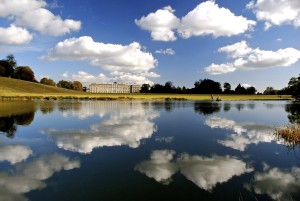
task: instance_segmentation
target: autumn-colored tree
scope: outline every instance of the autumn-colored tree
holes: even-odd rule
[[[73,89],[79,91],[83,91],[83,87],[82,83],[78,81],[74,81],[73,84]]]

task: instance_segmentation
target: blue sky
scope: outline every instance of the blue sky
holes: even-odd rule
[[[194,82],[200,79],[210,78],[221,83],[229,82],[233,89],[240,83],[246,86],[255,86],[261,93],[268,86],[280,89],[286,86],[290,78],[299,75],[300,44],[299,40],[300,30],[300,0],[241,0],[237,1],[227,0],[204,1],[198,0],[190,0],[186,1],[178,0],[99,0],[0,0],[0,54],[3,59],[9,54],[14,54],[19,65],[27,65],[33,69],[37,80],[45,76],[53,79],[57,82],[62,79],[69,80],[80,80],[86,87],[91,83],[110,83],[115,81],[125,83],[158,83],[163,84],[168,81],[172,81],[175,86],[193,87]]]

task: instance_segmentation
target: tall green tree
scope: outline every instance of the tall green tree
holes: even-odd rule
[[[292,95],[296,100],[300,101],[300,74],[298,78],[297,77],[297,82],[294,83],[294,90],[292,91]]]
[[[15,69],[17,66],[17,62],[13,54],[10,54],[6,56],[6,61]]]
[[[277,90],[276,90],[272,87],[267,87],[265,91],[262,93],[265,95],[276,95],[277,94]]]
[[[246,90],[243,86],[242,87],[240,83],[235,89],[235,93],[238,94],[247,94],[247,92]]]
[[[14,73],[14,68],[5,60],[0,60],[0,76],[5,77],[13,77]]]
[[[194,86],[193,92],[199,94],[217,94],[222,93],[221,84],[212,80],[208,79],[203,79],[205,80],[200,80],[195,82],[194,84],[195,88]]]
[[[255,87],[251,86],[252,87],[247,87],[246,89],[246,93],[248,94],[252,94],[251,95],[256,93],[256,91],[257,91]]]
[[[150,85],[148,84],[143,84],[141,87],[141,88],[140,92],[143,93],[149,93],[150,89]]]
[[[222,93],[227,94],[231,94],[232,93],[231,89],[231,85],[227,82],[226,82],[223,84],[224,92]]]
[[[62,80],[61,80],[57,83],[57,87],[68,89],[73,89],[73,83],[68,81]]]

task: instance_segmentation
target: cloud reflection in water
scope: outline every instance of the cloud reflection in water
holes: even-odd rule
[[[207,119],[206,118],[205,124],[212,128],[219,128],[227,130],[231,130],[236,133],[227,135],[225,140],[218,140],[218,144],[219,143],[227,147],[229,147],[237,150],[244,151],[248,145],[253,144],[257,144],[263,142],[270,142],[275,141],[273,142],[282,143],[274,140],[274,136],[272,134],[274,130],[275,129],[271,126],[248,122],[239,123],[232,120],[220,117],[219,117],[214,116]]]
[[[32,150],[29,147],[21,145],[2,145],[0,148],[0,162],[3,161],[7,161],[11,163],[9,164],[14,164],[25,160],[32,154]]]
[[[126,103],[125,105],[118,102],[118,104],[110,104],[109,107],[101,107],[101,116],[107,115],[109,118],[97,124],[90,125],[89,129],[85,129],[75,130],[76,129],[58,130],[53,129],[41,131],[50,136],[50,138],[54,140],[58,147],[71,151],[82,153],[91,153],[94,148],[98,147],[127,145],[132,148],[138,148],[142,139],[150,138],[156,130],[155,124],[151,121],[159,116],[159,113],[150,109],[145,109],[140,101],[134,104]],[[100,111],[93,110],[96,115]],[[92,112],[88,110],[87,114],[91,114]]]
[[[173,162],[175,151],[171,150],[156,150],[152,152],[149,160],[143,161],[136,165],[134,169],[144,174],[150,178],[154,178],[158,182],[168,184],[172,181],[171,178],[177,171],[180,171],[187,179],[191,181],[195,184],[200,188],[208,191],[212,191],[217,184],[226,182],[235,176],[239,176],[245,173],[253,171],[253,169],[247,166],[245,162],[234,157],[230,156],[218,156],[206,157],[195,155],[190,155],[186,153],[182,154]]]
[[[257,172],[254,176],[254,180],[251,184],[246,186],[249,190],[253,190],[256,194],[265,194],[269,195],[272,199],[277,200],[287,200],[285,201],[294,200],[298,200],[300,197],[300,168],[296,167],[292,167],[290,170],[286,170],[275,167],[272,168],[265,164],[264,167],[263,172]]]
[[[28,200],[21,194],[27,193],[33,190],[37,190],[46,187],[46,185],[43,181],[51,177],[55,173],[59,172],[63,170],[70,170],[80,167],[80,162],[77,160],[72,160],[65,156],[57,154],[43,156],[31,162],[26,163],[22,164],[16,166],[16,170],[12,173],[4,172],[0,172],[0,201],[4,201],[17,200]]]

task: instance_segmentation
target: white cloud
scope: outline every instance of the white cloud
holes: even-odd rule
[[[229,57],[234,58],[239,58],[245,56],[251,52],[252,51],[252,47],[251,49],[247,44],[246,41],[243,41],[236,43],[232,45],[225,46],[218,49],[218,52],[223,52],[227,53]]]
[[[168,184],[172,181],[171,178],[178,170],[178,166],[175,162],[171,162],[175,153],[175,151],[171,150],[155,150],[151,153],[150,160],[142,161],[133,169],[145,174],[147,177],[155,179],[156,181],[164,184]]]
[[[72,60],[70,61],[79,60],[84,60],[89,61],[91,65],[100,67],[111,72],[115,71],[122,72],[146,72],[156,66],[157,62],[150,53],[144,52],[141,50],[141,46],[138,42],[134,42],[127,46],[120,45],[114,44],[106,44],[98,42],[93,41],[92,37],[84,36],[79,38],[71,38],[58,43],[53,49],[49,50],[48,55],[43,57],[43,59],[48,60]]]
[[[150,138],[156,130],[156,126],[151,120],[157,117],[159,114],[151,110],[146,110],[141,103],[129,104],[131,103],[123,104],[117,104],[108,103],[112,107],[103,107],[102,103],[95,105],[91,105],[91,107],[81,107],[85,109],[75,111],[81,117],[87,117],[99,113],[99,116],[109,116],[108,118],[100,123],[92,124],[89,129],[80,129],[75,130],[71,129],[67,130],[59,130],[51,129],[53,130],[41,131],[54,140],[58,147],[67,150],[82,153],[91,153],[94,148],[109,146],[128,146],[132,148],[138,148],[142,139]]]
[[[265,165],[264,172],[259,172],[254,175],[254,180],[251,186],[255,193],[260,194],[265,194],[269,195],[272,199],[277,200],[292,200],[299,196],[300,182],[300,168],[294,167],[289,170],[285,170],[278,168],[272,168]]]
[[[166,48],[168,49],[164,49],[156,50],[155,53],[160,54],[174,55],[175,53],[175,51],[171,48]]]
[[[153,40],[166,41],[173,41],[177,39],[175,32],[178,32],[179,36],[183,38],[189,38],[193,36],[198,36],[211,35],[214,37],[226,36],[228,37],[241,34],[253,29],[251,28],[256,25],[256,22],[248,19],[242,16],[237,16],[228,9],[220,7],[213,1],[207,1],[200,4],[181,19],[181,20],[174,15],[175,10],[168,6],[158,10],[154,13],[150,13],[145,18],[144,16],[140,19],[135,21],[136,24],[143,29],[151,32],[151,36]]]
[[[175,35],[174,29],[175,29],[179,26],[180,22],[180,21],[173,13],[176,11],[171,8],[171,6],[168,6],[158,10],[154,13],[149,13],[146,17],[144,16],[140,19],[135,19],[135,23],[140,27],[145,30],[147,30],[151,32],[151,36],[153,40],[166,41],[173,41],[177,39]]]
[[[227,135],[225,140],[218,140],[218,143],[231,148],[238,150],[243,151],[251,144],[258,144],[264,142],[271,142],[275,141],[273,134],[272,136],[273,130],[273,126],[264,125],[248,122],[238,123],[232,120],[224,118],[214,116],[209,118],[205,120],[205,124],[212,128],[219,128],[227,130],[231,130],[236,133]],[[277,141],[276,141],[276,143],[282,143]]]
[[[264,21],[265,23],[265,28],[266,30],[275,25],[275,26],[279,26],[285,24],[290,24],[296,27],[300,27],[300,4],[299,0],[275,0],[277,1],[271,0],[259,0],[255,1],[251,1],[247,6],[247,8],[252,10],[256,15],[257,19],[260,21]]]
[[[248,88],[253,86],[251,85],[246,83],[241,85],[243,86],[243,87],[247,89]]]
[[[247,167],[246,163],[231,156],[212,156],[211,158],[199,156],[196,155],[192,156],[187,154],[183,154],[177,161],[179,165],[180,171],[185,177],[194,183],[199,187],[205,190],[211,191],[218,183],[222,183],[226,182],[230,179],[235,176],[239,176],[246,173],[253,171],[252,168]]]
[[[43,181],[49,178],[56,172],[63,170],[69,170],[80,167],[79,161],[75,160],[71,160],[67,157],[56,154],[51,155],[43,156],[33,161],[24,164],[20,164],[16,169],[13,174],[4,172],[0,172],[0,189],[5,192],[3,198],[1,190],[0,199],[3,200],[27,200],[22,194],[30,192],[30,191],[44,188],[46,185]]]
[[[41,58],[52,61],[57,60],[67,60],[72,61],[81,60],[89,62],[90,65],[97,66],[109,72],[113,76],[119,75],[116,77],[110,77],[103,74],[97,75],[91,75],[85,72],[81,72],[71,76],[75,79],[78,79],[82,81],[87,82],[91,79],[90,83],[99,78],[101,79],[97,83],[100,81],[106,82],[110,80],[123,82],[124,83],[136,83],[140,84],[147,83],[153,83],[147,77],[159,77],[159,75],[149,71],[157,66],[157,61],[150,53],[142,51],[140,43],[134,42],[126,46],[115,44],[106,44],[93,41],[92,37],[82,36],[84,37],[67,39],[62,42],[59,42],[53,49],[49,50],[48,55]]]
[[[205,71],[210,74],[215,75],[228,73],[236,71],[236,69],[231,63],[221,64],[214,64],[214,63],[210,65],[205,68]]]
[[[56,16],[45,8],[48,4],[43,0],[2,0],[0,7],[0,17],[8,18],[10,20],[14,21],[14,25],[15,24],[19,26],[26,27],[47,35],[58,36],[63,35],[70,32],[79,30],[81,26],[81,22],[68,19],[63,20],[60,16]]]
[[[294,48],[290,48],[280,49],[276,51],[266,50],[262,50],[258,48],[254,49],[248,46],[245,40],[231,45],[219,48],[219,52],[224,52],[228,54],[228,57],[235,58],[235,59],[232,63],[220,64],[212,64],[204,69],[210,74],[222,74],[236,71],[237,70],[252,70],[264,68],[279,67],[283,67],[290,66],[297,62],[300,58],[300,51]]]
[[[4,145],[0,147],[0,154],[1,152],[0,158],[0,162],[3,161],[8,161],[12,164],[18,163],[25,160],[32,154],[32,150],[29,148],[25,146],[19,145]]]
[[[33,37],[27,30],[23,28],[17,27],[15,25],[11,24],[10,27],[6,28],[4,28],[0,27],[0,45],[17,45],[29,43],[32,39]]]
[[[241,34],[247,31],[252,29],[252,27],[256,25],[256,21],[249,20],[242,16],[237,16],[233,14],[230,10],[225,8],[221,8],[213,1],[207,1],[198,5],[194,10],[190,11],[187,15],[182,18],[179,30],[180,35],[184,38],[188,38],[192,36],[196,36],[211,35],[215,37],[225,36],[229,37],[235,35]]]

